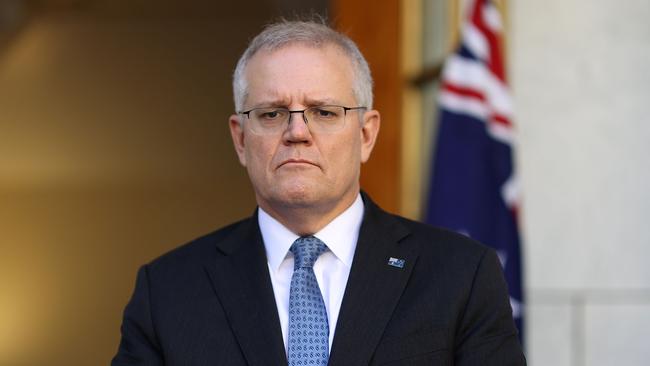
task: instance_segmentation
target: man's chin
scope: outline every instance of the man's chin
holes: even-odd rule
[[[279,200],[279,204],[283,204],[286,206],[293,206],[297,208],[306,207],[311,207],[318,203],[317,195],[312,191],[308,189],[297,189],[295,190],[290,190],[285,192],[281,195]]]
[[[277,207],[283,207],[286,209],[302,209],[306,208],[313,209],[322,204],[322,202],[327,201],[326,192],[320,192],[314,185],[302,184],[294,184],[286,187],[278,187],[269,199],[269,203]]]

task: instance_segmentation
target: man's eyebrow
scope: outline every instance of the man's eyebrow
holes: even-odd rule
[[[306,105],[309,106],[331,105],[339,105],[343,104],[339,101],[334,99],[329,98],[317,99],[313,99],[305,98]]]
[[[256,108],[287,108],[291,104],[289,100],[285,99],[270,99],[268,100],[259,102],[254,105],[249,109]],[[341,101],[335,99],[329,98],[305,98],[304,102],[306,107],[328,105],[344,105]]]
[[[275,99],[277,100],[272,100],[264,101],[257,103],[253,106],[250,108],[258,108],[277,107],[287,107],[290,103],[289,104],[286,100],[280,99]]]

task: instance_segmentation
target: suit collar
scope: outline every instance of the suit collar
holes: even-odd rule
[[[360,193],[352,204],[323,228],[312,235],[323,241],[334,255],[349,268],[351,267],[364,211],[364,204]],[[299,236],[291,231],[259,207],[258,212],[258,221],[270,267],[276,272],[285,259],[292,244]]]
[[[253,366],[270,365],[286,365],[287,361],[272,287],[268,271],[267,261],[257,221],[257,212],[252,217],[238,225],[228,237],[217,243],[218,254],[215,263],[206,264],[206,268],[217,295],[229,320],[233,332],[249,365]]]
[[[334,339],[329,362],[329,366],[341,366],[368,365],[409,278],[418,255],[419,247],[415,244],[401,245],[402,241],[411,233],[398,219],[378,208],[366,194],[362,193],[365,204],[365,213],[353,262],[335,331]],[[388,264],[390,257],[404,260],[403,269]]]

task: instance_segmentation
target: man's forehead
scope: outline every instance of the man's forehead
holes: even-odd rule
[[[320,96],[299,91],[289,94],[279,91],[275,92],[271,91],[264,96],[254,101],[255,105],[250,107],[288,107],[295,103],[301,104],[305,106],[334,105],[340,105],[350,103],[344,98],[338,98],[327,95]]]
[[[299,43],[272,50],[260,50],[251,59],[246,70],[246,76],[248,87],[247,99],[257,106],[266,105],[286,106],[292,103],[298,103],[306,105],[338,104],[353,102],[353,84],[354,72],[348,57],[335,45],[323,45],[319,47]]]

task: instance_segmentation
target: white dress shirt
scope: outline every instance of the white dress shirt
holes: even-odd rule
[[[352,263],[364,211],[364,204],[359,194],[353,204],[321,230],[313,235],[325,243],[329,249],[319,256],[314,265],[313,269],[322,294],[328,317],[329,329],[329,349],[331,349],[335,328]],[[288,321],[290,286],[294,263],[293,254],[289,250],[293,242],[300,237],[289,230],[259,207],[258,220],[268,260],[269,271],[272,284],[286,352],[288,336]]]

